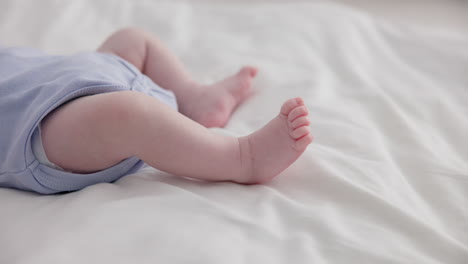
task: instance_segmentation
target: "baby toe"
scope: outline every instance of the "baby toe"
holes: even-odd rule
[[[306,106],[302,105],[300,106],[298,106],[292,110],[291,111],[288,116],[288,120],[291,122],[295,120],[297,118],[303,116],[307,116],[308,114],[308,110]]]
[[[309,135],[304,136],[296,141],[294,147],[297,151],[302,152],[306,149],[308,145],[312,143],[313,139],[313,137],[311,134],[307,134]]]
[[[239,72],[240,75],[244,75],[252,77],[252,78],[255,77],[258,71],[259,70],[255,67],[251,66],[244,66]]]
[[[282,115],[287,117],[290,114],[291,110],[292,110],[299,106],[304,104],[303,100],[299,97],[297,98],[290,99],[283,103],[282,107],[280,112],[281,112]]]
[[[310,125],[310,120],[308,116],[300,116],[290,123],[290,127],[293,129],[295,129],[302,126]]]
[[[294,139],[298,139],[305,136],[306,135],[310,134],[310,127],[308,126],[302,126],[294,130],[290,133],[290,136]]]

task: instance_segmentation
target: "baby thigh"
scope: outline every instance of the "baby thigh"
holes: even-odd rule
[[[136,92],[124,91],[120,92],[114,92],[82,97],[69,102],[52,111],[41,123],[42,141],[47,158],[53,163],[67,171],[78,173],[87,173],[99,171],[110,167],[131,156],[130,141],[124,139],[134,128],[131,123],[134,109],[138,107]]]

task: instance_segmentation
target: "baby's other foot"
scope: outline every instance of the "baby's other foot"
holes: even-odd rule
[[[239,179],[234,179],[234,181],[242,183],[262,183],[268,181],[279,174],[297,160],[307,147],[312,141],[313,137],[310,132],[310,121],[308,115],[308,110],[301,98],[288,99],[283,105],[279,115],[262,128],[252,134],[245,137],[239,138],[241,154],[242,168],[243,172]]]
[[[251,95],[251,81],[256,75],[259,69],[249,66],[244,66],[238,73],[212,85],[206,86],[202,86],[200,91],[196,98],[193,98],[185,115],[197,122],[206,127],[224,127],[230,118],[236,107]]]

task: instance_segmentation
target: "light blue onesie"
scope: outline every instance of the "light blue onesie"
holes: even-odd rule
[[[50,112],[68,101],[84,96],[115,91],[122,91],[131,90],[141,92],[156,97],[177,110],[177,104],[173,93],[159,87],[132,65],[117,56],[95,52],[84,52],[69,56],[51,56],[37,50],[28,48],[0,48],[0,187],[10,187],[47,194],[68,191],[78,190],[90,185],[103,182],[113,182],[121,177],[135,172],[143,165],[142,161],[135,157],[131,157],[114,166],[98,172],[87,174],[79,174],[67,172],[46,164],[36,157],[33,147],[33,139],[38,139],[39,125],[42,119]]]

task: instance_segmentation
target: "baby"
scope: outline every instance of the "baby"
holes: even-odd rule
[[[119,31],[110,36],[96,52],[79,53],[71,56],[51,56],[32,49],[20,48],[0,48],[0,186],[16,188],[44,193],[53,193],[77,190],[96,183],[113,181],[138,170],[145,162],[151,166],[175,175],[213,181],[230,181],[246,184],[266,182],[280,173],[295,161],[312,141],[309,124],[308,111],[302,99],[296,98],[284,102],[278,115],[261,129],[249,135],[237,138],[219,134],[207,129],[211,127],[223,127],[228,121],[234,109],[251,94],[251,80],[257,75],[257,68],[248,66],[243,67],[238,73],[212,85],[201,85],[194,81],[175,57],[154,37],[138,29],[128,28]]]

